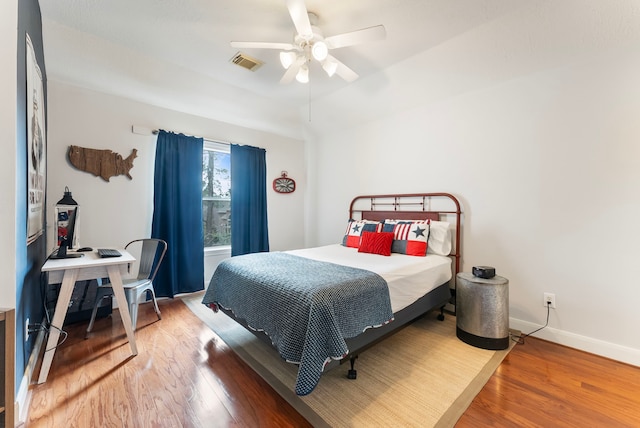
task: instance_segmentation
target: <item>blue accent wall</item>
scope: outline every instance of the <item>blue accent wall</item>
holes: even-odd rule
[[[47,257],[46,233],[28,246],[26,245],[27,229],[27,176],[28,172],[27,155],[26,54],[26,34],[28,33],[34,48],[38,64],[42,72],[45,96],[44,100],[45,118],[47,110],[47,87],[43,45],[41,13],[38,0],[19,0],[18,5],[17,65],[17,165],[16,190],[17,194],[16,256],[16,393],[35,343],[36,334],[27,338],[28,333],[24,330],[27,317],[33,323],[41,323],[44,318],[44,284],[40,270]],[[45,135],[48,126],[45,124]]]

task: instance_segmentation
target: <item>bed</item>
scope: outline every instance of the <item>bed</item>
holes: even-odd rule
[[[458,200],[449,193],[422,193],[418,194],[369,195],[355,197],[350,204],[347,227],[341,243],[293,251],[249,254],[226,259],[216,269],[202,301],[206,305],[231,317],[258,337],[278,350],[282,358],[299,366],[295,389],[296,395],[310,394],[319,381],[322,373],[346,362],[350,363],[348,378],[356,379],[355,361],[364,350],[429,312],[438,310],[438,319],[444,319],[445,308],[455,312],[455,276],[459,269],[461,257],[461,209]]]

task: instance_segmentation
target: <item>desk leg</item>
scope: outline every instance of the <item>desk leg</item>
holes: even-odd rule
[[[79,269],[67,269],[64,273],[59,295],[50,328],[38,381],[38,385],[46,382],[53,358],[57,347],[60,334],[68,308],[70,300],[78,275]]]
[[[131,319],[129,311],[129,307],[124,293],[124,289],[120,271],[120,267],[116,265],[107,266],[107,270],[112,287],[118,306],[121,318],[126,332],[133,356],[138,355],[134,332],[133,332]]]

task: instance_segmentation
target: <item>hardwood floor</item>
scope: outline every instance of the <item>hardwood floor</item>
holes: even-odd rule
[[[118,311],[111,317],[97,320],[89,338],[84,340],[85,322],[66,327],[69,336],[56,352],[47,382],[40,385],[34,385],[27,427],[306,427],[311,425],[276,393],[178,299],[158,301],[163,320],[158,321],[151,304],[140,305],[136,335],[138,355],[132,358]]]
[[[640,368],[618,362],[545,341],[529,337],[523,345],[517,345],[508,355],[459,421],[456,427],[500,426],[509,427],[640,427]]]
[[[32,386],[32,396],[27,427],[304,427],[311,426],[264,381],[256,374],[180,301],[180,299],[159,301],[163,319],[157,323],[152,305],[141,305],[136,335],[139,355],[132,359],[117,310],[112,317],[98,320],[89,338],[84,340],[85,322],[67,327],[68,337],[56,352],[48,380],[45,384]],[[640,369],[533,338],[527,338],[525,345],[516,346],[458,422],[457,427],[499,426],[503,427],[526,426],[536,427],[575,426],[640,426]]]

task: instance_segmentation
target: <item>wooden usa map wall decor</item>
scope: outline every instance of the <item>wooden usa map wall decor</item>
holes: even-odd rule
[[[127,158],[123,158],[121,154],[115,153],[111,150],[107,150],[87,148],[70,145],[68,155],[69,160],[74,167],[82,171],[88,172],[96,176],[101,176],[107,183],[112,176],[125,175],[130,179],[132,178],[129,172],[133,167],[133,161],[137,156],[137,149],[133,149],[131,154]]]

